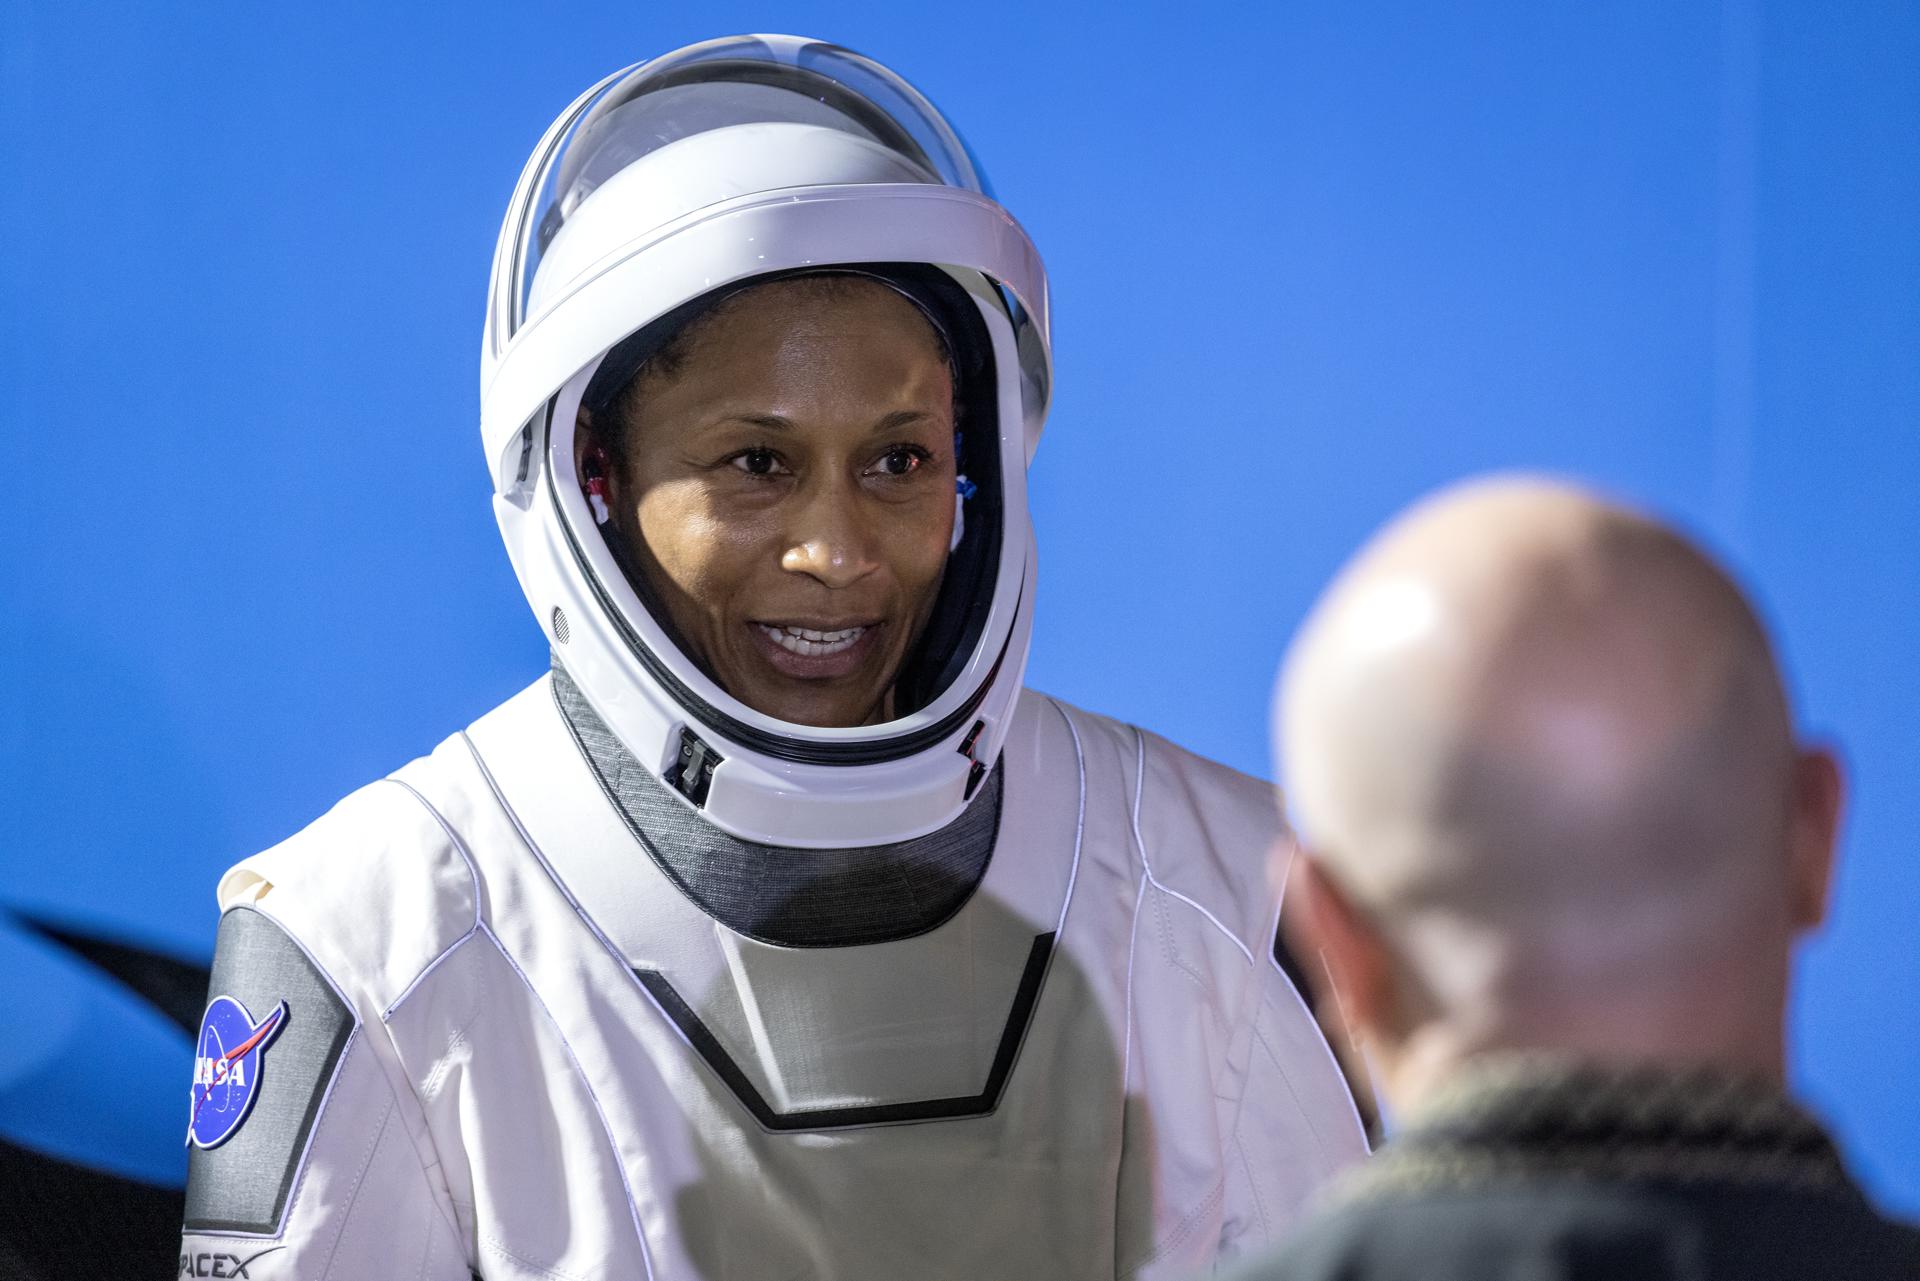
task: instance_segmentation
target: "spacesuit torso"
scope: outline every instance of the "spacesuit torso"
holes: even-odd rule
[[[744,864],[709,875],[662,849],[682,850],[621,771],[620,754],[561,675],[542,680],[420,760],[354,794],[299,835],[228,873],[213,990],[239,1006],[234,1037],[201,1047],[193,1160],[182,1276],[586,1278],[1148,1277],[1188,1275],[1276,1238],[1315,1187],[1366,1149],[1345,1085],[1310,1015],[1270,955],[1278,907],[1260,872],[1278,824],[1266,786],[1136,730],[1027,691],[1020,698],[998,767],[944,840],[879,859],[753,845],[729,851]]]

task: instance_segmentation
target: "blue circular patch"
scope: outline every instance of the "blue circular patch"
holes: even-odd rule
[[[196,1045],[188,1142],[203,1149],[213,1148],[229,1139],[245,1120],[260,1089],[261,1073],[266,1049],[285,1025],[288,1010],[283,1000],[257,1024],[242,1003],[228,995],[214,996],[203,1016]]]

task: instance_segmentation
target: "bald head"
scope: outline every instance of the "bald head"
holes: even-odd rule
[[[1408,1025],[1440,1019],[1538,1028],[1546,1038],[1569,1009],[1669,1002],[1695,977],[1720,987],[1737,975],[1756,1000],[1745,1022],[1778,1020],[1787,946],[1802,915],[1795,853],[1801,761],[1772,653],[1755,615],[1725,574],[1687,540],[1653,521],[1561,483],[1510,478],[1453,488],[1411,510],[1360,552],[1317,605],[1287,658],[1278,709],[1283,775],[1304,846],[1380,943],[1394,972],[1396,1019]]]

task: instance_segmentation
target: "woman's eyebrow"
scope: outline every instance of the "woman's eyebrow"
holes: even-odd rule
[[[931,420],[935,416],[923,410],[896,410],[885,415],[874,423],[870,430],[874,433],[881,433]]]
[[[796,425],[789,419],[779,415],[732,414],[716,421],[715,425],[742,424],[778,431],[792,431]]]
[[[717,427],[732,425],[745,425],[783,432],[796,431],[796,424],[786,416],[767,414],[730,414],[712,423]],[[926,411],[902,409],[887,413],[873,423],[867,430],[873,435],[932,420],[934,416]]]

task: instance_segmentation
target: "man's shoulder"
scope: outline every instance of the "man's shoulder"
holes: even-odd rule
[[[1808,1191],[1594,1184],[1564,1179],[1543,1179],[1475,1190],[1445,1190],[1335,1202],[1303,1224],[1278,1252],[1231,1274],[1234,1281],[1489,1281],[1543,1275],[1578,1277],[1593,1275],[1769,1278],[1793,1277],[1800,1281],[1842,1276],[1854,1281],[1920,1276],[1920,1231],[1880,1217],[1857,1196]]]
[[[1288,1236],[1280,1249],[1229,1274],[1229,1281],[1478,1281],[1497,1281],[1517,1275],[1510,1270],[1516,1256],[1566,1232],[1569,1205],[1563,1196],[1532,1189],[1501,1195],[1450,1190],[1343,1201],[1336,1183],[1329,1200]]]

